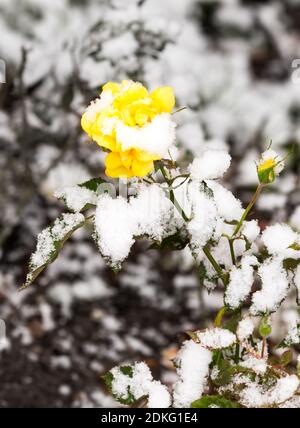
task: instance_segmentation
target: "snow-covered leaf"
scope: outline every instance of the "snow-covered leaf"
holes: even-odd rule
[[[29,264],[29,272],[27,275],[25,283],[22,288],[25,288],[31,284],[44,269],[56,259],[65,242],[69,239],[73,232],[85,224],[85,217],[79,213],[73,214],[67,213],[55,220],[54,224],[45,229],[39,234],[36,250],[32,255]]]
[[[238,403],[227,399],[225,397],[217,395],[206,395],[204,396],[198,400],[196,400],[191,404],[191,408],[239,408],[240,406]]]

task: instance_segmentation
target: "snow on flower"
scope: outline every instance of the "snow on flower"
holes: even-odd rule
[[[251,291],[254,279],[254,271],[253,266],[257,266],[258,262],[255,256],[245,256],[241,261],[241,267],[232,266],[230,273],[230,278],[229,283],[226,289],[225,296],[225,302],[230,308],[235,309],[239,307],[245,300],[247,298]]]
[[[262,240],[266,247],[270,255],[286,258],[300,258],[300,251],[292,248],[295,243],[296,245],[299,241],[299,234],[292,230],[288,225],[284,224],[276,224],[266,228],[262,235]]]
[[[237,339],[235,335],[228,330],[220,328],[211,328],[199,333],[198,331],[197,336],[201,345],[206,348],[214,350],[227,348],[231,346],[235,343]]]
[[[116,127],[116,139],[118,144],[120,144],[121,150],[126,152],[138,148],[146,152],[155,154],[155,157],[159,159],[167,155],[167,151],[175,141],[175,124],[170,119],[170,115],[165,113],[157,116],[152,119],[153,120],[140,128],[126,125],[123,123],[118,123]]]
[[[261,183],[266,184],[272,183],[284,168],[284,161],[279,154],[274,151],[270,149],[262,153],[261,158],[257,165],[257,171],[259,179]]]
[[[231,161],[231,157],[226,151],[220,150],[206,150],[199,157],[195,158],[189,168],[191,175],[192,179],[201,181],[209,179],[217,179],[222,177],[228,169],[230,165]]]
[[[180,350],[177,355],[175,362],[177,368],[177,372],[179,376],[179,380],[175,383],[173,396],[174,402],[174,407],[181,408],[190,407],[190,404],[195,400],[201,397],[203,393],[209,373],[209,366],[212,360],[212,352],[204,348],[199,344],[195,343],[192,339],[184,342]]]
[[[281,259],[275,258],[269,258],[259,267],[258,273],[262,282],[262,289],[254,293],[252,297],[251,313],[255,315],[261,313],[273,312],[276,311],[286,296],[289,288],[289,282],[287,274],[283,267]]]
[[[175,125],[170,114],[175,106],[175,97],[171,87],[160,87],[150,93],[140,82],[124,81],[121,84],[110,82],[103,86],[103,90],[100,98],[92,102],[82,117],[81,124],[85,132],[99,145],[110,152],[106,158],[106,174],[111,177],[143,177],[153,170],[154,166],[153,162],[163,157],[175,141]]]

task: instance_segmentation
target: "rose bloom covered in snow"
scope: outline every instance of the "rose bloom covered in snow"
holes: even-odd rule
[[[175,105],[175,97],[171,87],[160,87],[150,93],[141,83],[130,81],[124,81],[120,84],[111,82],[104,85],[101,97],[93,101],[84,114],[81,121],[82,127],[93,140],[109,153],[106,158],[106,175],[113,177],[143,177],[153,170],[154,166],[153,162],[163,157],[175,140],[175,125],[170,115]]]

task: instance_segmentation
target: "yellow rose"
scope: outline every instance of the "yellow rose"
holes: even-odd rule
[[[83,130],[100,146],[104,149],[110,151],[106,159],[106,175],[113,177],[143,177],[153,170],[155,160],[161,159],[164,153],[174,141],[175,131],[175,125],[172,121],[170,115],[175,105],[175,99],[172,87],[160,87],[150,93],[141,83],[124,80],[121,84],[110,82],[103,86],[101,97],[93,101],[82,116],[81,123]],[[150,140],[153,136],[153,146]]]

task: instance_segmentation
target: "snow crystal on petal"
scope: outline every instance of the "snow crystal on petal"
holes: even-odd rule
[[[123,151],[135,148],[157,155],[160,157],[164,157],[169,149],[175,141],[175,130],[176,124],[171,119],[171,114],[166,113],[155,116],[151,122],[143,127],[134,127],[126,125],[120,121],[116,127],[116,135],[117,141],[120,145]]]

